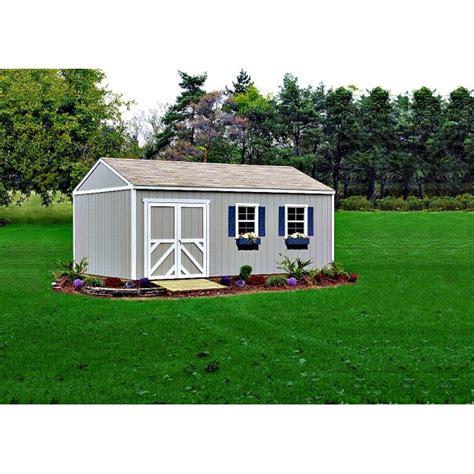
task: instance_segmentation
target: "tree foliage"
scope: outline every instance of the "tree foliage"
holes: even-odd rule
[[[182,81],[183,92],[165,114],[165,118],[172,116],[173,129],[169,127],[168,144],[162,147],[158,139],[152,158],[179,159],[257,164],[291,165],[332,186],[340,197],[364,194],[372,201],[390,194],[406,198],[410,195],[460,194],[473,191],[472,183],[474,148],[474,99],[472,91],[460,86],[447,97],[442,97],[433,90],[423,87],[410,93],[392,96],[388,90],[379,87],[363,92],[352,86],[326,89],[323,83],[315,87],[301,85],[295,76],[286,74],[276,95],[264,95],[258,90],[247,73],[242,70],[231,87],[222,92],[204,93],[205,76],[184,76],[193,79],[198,100],[187,98],[190,94],[187,81]],[[201,98],[213,104],[218,96],[221,105],[217,107],[203,107],[207,112],[203,114],[196,109]],[[187,104],[182,115],[174,113],[176,109],[182,110],[183,102]],[[220,119],[215,115],[217,111],[222,115]]]
[[[26,196],[34,191],[41,196],[44,203],[49,203],[55,192],[70,193],[77,183],[98,157],[139,153],[138,147],[134,147],[121,118],[121,108],[127,105],[120,96],[111,92],[101,85],[105,76],[101,71],[80,69],[68,70],[23,70],[0,70],[0,172],[2,177],[0,187],[0,198],[3,205],[11,201],[11,191],[17,191]]]

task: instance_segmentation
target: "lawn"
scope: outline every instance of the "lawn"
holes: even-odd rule
[[[474,327],[472,298],[473,280],[473,214],[460,212],[364,213],[339,212],[336,219],[336,256],[344,265],[362,276],[356,284],[337,288],[198,299],[139,301],[102,300],[83,296],[53,293],[49,271],[58,259],[71,257],[71,224],[11,224],[0,229],[0,403],[472,403],[474,383],[472,364]]]

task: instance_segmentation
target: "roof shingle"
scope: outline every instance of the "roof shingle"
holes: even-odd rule
[[[200,163],[184,161],[142,160],[135,159],[103,158],[101,159],[131,183],[137,186],[144,186],[198,188],[260,189],[271,189],[298,191],[333,191],[329,187],[290,166],[250,165],[210,163]]]

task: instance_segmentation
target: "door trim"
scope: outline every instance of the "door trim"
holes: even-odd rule
[[[209,208],[210,200],[188,199],[172,199],[150,198],[143,198],[144,208],[144,272],[150,280],[187,278],[205,278],[209,277],[209,266],[210,262],[209,247],[209,236],[210,232],[209,219]],[[151,276],[149,258],[150,256],[149,247],[151,224],[151,214],[150,210],[154,204],[158,207],[173,207],[175,210],[175,240],[175,262],[176,268],[175,275],[161,276]],[[181,207],[201,207],[203,210],[203,248],[204,253],[203,264],[204,270],[203,274],[190,276],[184,276],[178,275],[181,249],[179,249],[178,238],[181,234]]]

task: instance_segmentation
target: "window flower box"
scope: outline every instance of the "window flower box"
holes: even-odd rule
[[[256,234],[252,232],[247,233],[243,234],[236,238],[236,244],[239,249],[253,250],[258,249],[261,242],[261,238],[256,235]]]
[[[285,241],[287,248],[296,249],[305,249],[308,247],[309,243],[309,237],[308,237],[304,234],[299,233],[295,233],[290,235],[285,239]]]

